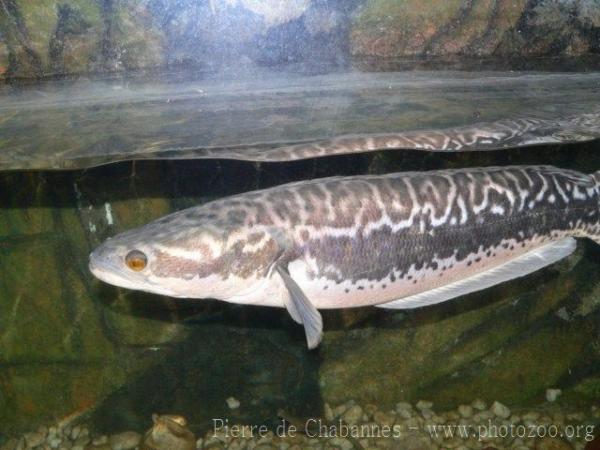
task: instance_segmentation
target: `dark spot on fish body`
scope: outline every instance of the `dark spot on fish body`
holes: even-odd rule
[[[274,210],[277,216],[280,220],[284,220],[287,219],[288,211],[286,207],[282,205],[277,205]]]
[[[244,211],[235,209],[237,210],[228,211],[227,214],[227,219],[230,223],[234,224],[243,223],[245,218],[246,218],[246,214]]]
[[[266,235],[262,232],[253,232],[255,233],[250,233],[247,238],[247,244],[252,245],[259,243],[264,237]]]

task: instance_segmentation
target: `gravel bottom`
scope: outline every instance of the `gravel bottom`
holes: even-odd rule
[[[593,407],[586,411],[563,411],[556,403],[547,403],[536,409],[512,411],[500,402],[495,402],[490,405],[481,400],[476,400],[471,403],[461,405],[455,410],[436,413],[433,402],[420,401],[416,404],[398,403],[393,410],[383,411],[374,405],[359,405],[352,401],[335,407],[325,404],[323,417],[295,419],[281,412],[282,419],[277,427],[269,429],[255,425],[225,423],[225,419],[214,421],[215,427],[197,440],[190,432],[183,441],[180,435],[169,435],[169,427],[155,425],[143,435],[135,431],[126,431],[111,435],[95,435],[86,424],[45,427],[10,440],[1,446],[0,450],[54,449],[63,450],[186,450],[190,449],[269,450],[337,449],[342,450],[383,449],[420,450],[441,449],[454,449],[575,450],[587,450],[600,449],[600,408]],[[172,418],[177,416],[160,416],[166,418]]]

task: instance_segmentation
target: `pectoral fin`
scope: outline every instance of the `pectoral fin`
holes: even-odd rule
[[[323,332],[322,317],[318,311],[305,295],[298,284],[293,279],[285,268],[277,263],[276,270],[281,277],[289,293],[285,306],[291,316],[296,322],[304,325],[305,332],[309,349],[316,348],[321,341]]]

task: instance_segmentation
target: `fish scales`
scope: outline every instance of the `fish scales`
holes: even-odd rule
[[[343,178],[296,184],[267,191],[263,197],[253,201],[267,205],[266,215],[255,214],[252,202],[244,203],[248,227],[258,222],[293,230],[293,244],[285,256],[288,261],[301,260],[310,261],[307,270],[308,280],[319,280],[323,291],[345,281],[344,293],[354,290],[390,289],[392,299],[402,294],[391,288],[393,283],[407,280],[415,287],[405,286],[408,294],[418,292],[428,276],[445,277],[434,284],[458,277],[452,270],[455,264],[464,263],[471,272],[522,253],[534,246],[567,235],[583,236],[597,227],[598,187],[569,172],[537,168],[499,168],[495,169]],[[316,292],[314,300],[319,307],[338,307],[349,306],[343,295],[322,301]],[[215,211],[227,207],[227,199],[214,205]],[[372,293],[365,293],[365,302],[371,302]],[[379,298],[388,301],[388,294]]]
[[[342,177],[299,182],[218,200],[179,212],[110,240],[92,254],[90,266],[97,276],[117,285],[183,297],[212,297],[233,302],[287,307],[292,317],[300,315],[304,308],[334,308],[388,304],[392,307],[412,306],[412,299],[417,298],[420,304],[435,303],[438,290],[449,287],[465,293],[490,285],[489,273],[498,282],[521,275],[517,273],[503,274],[513,261],[523,261],[525,274],[569,254],[571,237],[590,237],[598,242],[600,234],[599,176],[545,166],[516,166]],[[140,248],[148,257],[148,272],[137,280],[120,262],[126,253]],[[550,262],[543,264],[529,257],[537,251]],[[112,271],[109,275],[101,262],[112,258]],[[296,306],[288,303],[298,296],[303,297]],[[461,287],[465,280],[473,286]]]

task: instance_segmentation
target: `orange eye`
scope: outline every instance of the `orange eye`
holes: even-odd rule
[[[146,255],[142,252],[138,250],[132,250],[125,256],[125,261],[128,267],[132,270],[137,272],[142,271],[146,267],[147,263],[147,259]]]

